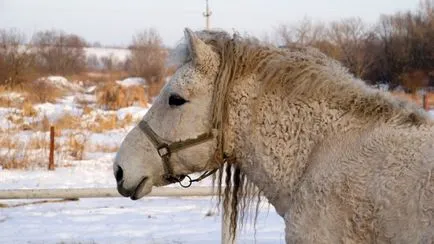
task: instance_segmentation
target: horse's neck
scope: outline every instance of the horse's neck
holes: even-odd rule
[[[292,98],[279,95],[279,92],[269,92],[260,95],[258,84],[253,82],[243,82],[243,86],[235,87],[229,97],[229,121],[226,136],[228,143],[226,150],[234,152],[243,172],[264,194],[275,207],[278,212],[283,215],[289,201],[287,199],[295,189],[309,163],[309,159],[315,148],[331,131],[340,130],[335,122],[343,115],[339,111],[333,110],[324,102],[312,100],[301,100],[296,97]]]

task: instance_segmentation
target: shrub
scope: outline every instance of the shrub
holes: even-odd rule
[[[81,127],[81,121],[79,117],[72,115],[68,113],[65,113],[62,117],[58,118],[54,123],[54,125],[57,130],[70,129],[76,129]]]
[[[68,34],[62,31],[56,30],[52,30],[48,31],[40,31],[35,34],[32,39],[32,45],[36,47],[36,64],[40,71],[44,73],[65,75],[82,72],[86,67],[86,58],[84,48],[87,45],[84,39],[74,34]]]
[[[34,59],[34,55],[26,48],[24,48],[25,38],[23,34],[14,29],[6,30],[0,28],[0,84],[9,87],[13,87],[19,85],[23,83],[29,79],[29,75],[31,71]]]
[[[22,115],[26,117],[33,117],[37,116],[38,112],[37,111],[33,106],[33,104],[28,101],[26,101],[23,105],[22,111]]]
[[[70,133],[68,137],[68,145],[67,143],[69,154],[77,160],[82,160],[84,155],[85,146],[87,142],[87,138],[85,134],[81,133]]]
[[[111,82],[112,83],[107,83],[102,86],[98,88],[96,93],[98,106],[103,107],[101,108],[112,110],[116,110],[120,108],[134,105],[146,107],[147,106],[148,100],[145,88],[140,86],[134,86],[124,87],[118,84]]]
[[[168,55],[167,49],[163,47],[162,40],[158,32],[154,29],[148,29],[133,35],[132,45],[130,46],[131,52],[131,56],[130,60],[126,61],[127,67],[131,75],[144,78],[148,82],[149,88],[149,96],[153,97],[158,94],[161,88],[164,84],[164,80],[167,71],[166,68],[165,61]]]
[[[32,82],[25,87],[23,88],[26,90],[29,95],[28,97],[31,102],[36,103],[54,102],[60,97],[64,95],[64,91],[61,89],[52,84],[48,81],[44,79],[39,79]]]

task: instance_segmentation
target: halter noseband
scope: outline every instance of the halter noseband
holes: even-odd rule
[[[179,182],[181,186],[186,188],[191,186],[192,182],[196,182],[201,180],[209,176],[218,170],[214,169],[210,171],[206,171],[199,177],[195,179],[191,179],[188,175],[176,175],[173,173],[173,169],[170,163],[170,158],[172,153],[212,140],[214,136],[212,132],[202,134],[195,138],[169,143],[167,143],[160,137],[155,133],[146,121],[142,120],[138,125],[139,127],[150,140],[153,144],[156,149],[158,154],[162,159],[165,173],[163,176],[167,181],[172,182]],[[185,178],[189,179],[188,185],[184,185],[180,182]]]

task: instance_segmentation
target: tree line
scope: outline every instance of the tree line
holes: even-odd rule
[[[330,56],[342,62],[355,76],[373,84],[380,83],[388,83],[394,86],[401,85],[411,90],[426,86],[433,85],[434,73],[434,0],[422,0],[415,11],[400,12],[390,15],[382,15],[376,24],[372,25],[367,24],[359,18],[350,18],[325,24],[315,23],[307,17],[295,25],[282,25],[277,28],[277,34],[283,46],[300,45],[306,45],[313,46]]]
[[[155,29],[147,29],[134,35],[129,49],[131,53],[126,60],[120,61],[116,56],[112,54],[98,58],[96,55],[86,55],[85,48],[90,46],[81,36],[64,32],[60,30],[48,30],[38,32],[28,41],[23,33],[15,29],[0,29],[0,85],[10,87],[23,84],[42,75],[60,75],[67,76],[89,71],[99,71],[108,72],[121,71],[133,76],[137,76],[145,78],[149,82],[159,82],[164,78],[166,70],[164,65],[167,54],[167,50],[163,45],[162,39]]]

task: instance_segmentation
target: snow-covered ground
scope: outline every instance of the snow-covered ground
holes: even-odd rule
[[[144,198],[137,201],[120,198],[103,198],[81,199],[77,201],[38,203],[38,200],[0,200],[0,243],[155,243],[220,243],[221,233],[221,216],[216,206],[216,200],[209,197],[161,198]],[[146,112],[148,108],[138,107],[128,107],[113,111],[104,111],[96,106],[95,97],[87,86],[79,89],[62,77],[47,77],[53,84],[70,89],[74,92],[61,98],[55,103],[47,103],[34,105],[37,115],[30,117],[23,116],[19,108],[0,108],[0,134],[15,141],[29,144],[38,136],[44,140],[48,139],[48,131],[20,130],[23,124],[40,123],[45,117],[52,124],[68,115],[79,118],[80,128],[63,129],[57,137],[60,153],[56,153],[56,162],[58,166],[55,171],[48,171],[44,168],[36,167],[30,170],[18,169],[2,169],[0,161],[0,190],[9,189],[79,188],[116,187],[112,169],[112,161],[115,154],[112,150],[102,150],[103,147],[116,148],[131,128]],[[283,221],[275,212],[274,208],[264,201],[260,208],[256,228],[248,221],[240,233],[238,243],[284,243],[284,228]],[[81,159],[75,158],[64,152],[72,135],[78,134],[85,136],[85,150]],[[118,121],[128,124],[102,131],[96,131],[92,126],[102,118],[111,118],[110,116],[116,117]],[[46,160],[47,151],[43,149],[35,149],[36,160]],[[142,81],[135,78],[124,80],[125,85],[143,85]],[[85,108],[79,101],[86,101],[86,106],[92,108],[91,112],[85,113]],[[212,183],[207,179],[195,185],[207,186]],[[20,98],[20,94],[11,93],[3,96]],[[0,157],[5,149],[0,144]],[[128,115],[131,119],[127,120]]]
[[[122,62],[126,62],[124,61],[131,55],[131,51],[129,49],[115,48],[90,47],[88,48],[84,48],[85,53],[86,57],[95,56],[99,59],[103,57],[108,57],[112,56],[117,58],[116,59]]]
[[[215,206],[216,200],[209,197],[167,198],[151,197],[133,201],[127,198],[114,198],[82,199],[75,201],[55,203],[32,204],[23,206],[0,208],[0,243],[220,243],[221,233],[221,216]],[[93,160],[85,160],[71,167],[58,168],[54,172],[41,169],[30,171],[6,170],[0,171],[0,189],[26,189],[98,187],[115,187],[115,181],[113,177],[111,161],[114,154],[108,154]],[[274,208],[265,202],[261,206],[255,230],[250,220],[239,234],[238,243],[274,243],[284,243],[284,229],[283,221],[275,212]],[[37,200],[5,200],[0,203],[12,206],[22,203],[36,202]],[[200,185],[208,185],[210,181],[204,181]]]

